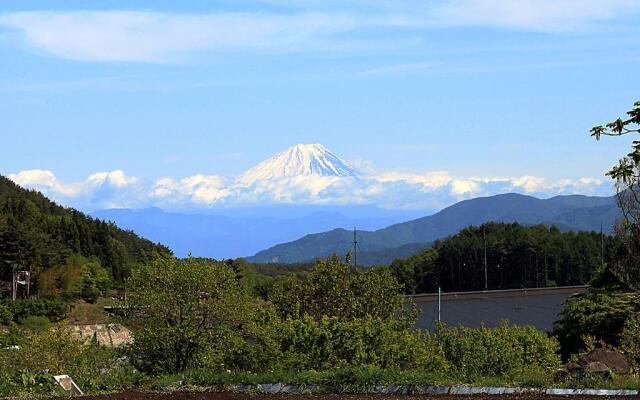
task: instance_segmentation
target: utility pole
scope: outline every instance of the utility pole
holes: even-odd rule
[[[441,322],[441,288],[439,285],[438,290],[438,309],[437,307],[438,313],[438,322]]]
[[[354,257],[354,270],[357,266],[357,244],[356,231],[356,227],[354,227],[353,234],[353,239]]]
[[[603,230],[603,226],[601,222],[601,230],[600,234],[601,240],[601,267],[604,268],[604,241]]]
[[[30,271],[27,271],[26,283],[27,287],[26,294],[27,298],[30,298],[30,288],[31,276],[32,268],[30,265],[29,270]]]
[[[12,266],[12,299],[14,302],[17,298],[17,287],[16,272],[15,263],[13,263]]]
[[[484,289],[488,291],[488,277],[487,258],[487,250],[486,239],[485,228],[483,225],[483,234],[484,254]]]

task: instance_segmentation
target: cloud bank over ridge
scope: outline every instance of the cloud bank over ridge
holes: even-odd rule
[[[612,195],[612,186],[608,181],[593,178],[568,179],[551,181],[537,176],[500,177],[467,177],[453,176],[445,171],[432,171],[421,173],[388,172],[351,177],[305,175],[258,180],[250,184],[243,183],[238,180],[215,175],[199,174],[181,178],[166,177],[150,180],[130,176],[121,170],[97,172],[78,182],[65,182],[57,178],[53,171],[34,169],[7,175],[20,186],[38,190],[60,203],[89,211],[108,208],[140,208],[154,206],[167,209],[184,210],[277,204],[350,205],[366,204],[395,209],[438,209],[465,199],[502,193],[514,192],[543,197],[565,194]]]

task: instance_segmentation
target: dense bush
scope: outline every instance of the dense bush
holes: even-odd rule
[[[66,313],[66,308],[64,303],[58,300],[38,299],[19,299],[14,301],[7,299],[0,300],[0,307],[4,306],[10,311],[13,316],[13,320],[17,322],[21,321],[30,316],[43,316],[52,321],[59,321],[63,319]]]
[[[32,331],[36,331],[43,332],[49,329],[51,324],[48,318],[43,316],[30,316],[20,321],[23,328]]]
[[[81,297],[90,302],[95,302],[100,294],[106,291],[111,286],[111,279],[107,270],[101,265],[97,259],[87,259],[78,255],[72,255],[66,259],[65,263],[50,268],[39,274],[38,285],[38,291],[40,296],[46,298],[62,298],[67,300],[74,299]]]
[[[258,302],[255,306],[251,316],[245,322],[240,329],[236,330],[233,335],[227,335],[224,350],[220,356],[221,364],[217,365],[210,365],[208,369],[218,371],[222,370],[243,371],[267,371],[278,369],[282,355],[282,340],[285,333],[281,319],[269,304],[264,302]]]
[[[367,366],[385,368],[419,369],[432,371],[446,369],[446,361],[430,335],[419,330],[406,327],[402,321],[384,319],[377,317],[365,317],[342,322],[338,317],[324,317],[319,320],[306,316],[300,319],[289,318],[283,323],[282,352],[282,365],[285,369],[302,370],[319,370],[350,366]]]
[[[131,372],[130,368],[118,362],[115,351],[110,349],[83,343],[76,339],[67,325],[59,324],[51,328],[41,331],[22,331],[20,335],[12,335],[12,344],[17,348],[3,348],[0,352],[0,380],[3,384],[0,388],[0,394],[12,394],[41,392],[46,393],[54,393],[55,387],[52,377],[58,374],[67,374],[73,377],[74,381],[85,391],[116,389],[131,381]]]
[[[2,304],[0,304],[0,325],[8,325],[13,322],[14,318],[14,316],[10,309],[6,305]]]
[[[404,319],[408,322],[413,322],[417,316],[414,310],[407,307],[407,303],[402,294],[402,287],[387,269],[352,269],[348,263],[342,262],[335,256],[326,260],[320,260],[304,279],[294,275],[278,282],[273,286],[269,299],[274,305],[281,316],[297,319],[308,315],[317,320],[327,317],[334,317],[340,320],[348,320],[366,317],[374,317],[384,319]]]
[[[233,270],[223,264],[191,258],[183,260],[168,258],[158,260],[150,265],[136,269],[132,273],[129,284],[128,300],[125,308],[129,311],[127,317],[136,339],[129,352],[133,364],[145,372],[158,373],[182,371],[188,368],[218,366],[224,358],[228,343],[233,341],[251,317],[251,298],[240,285]]]
[[[505,321],[499,327],[493,328],[484,327],[475,329],[463,327],[457,328],[445,328],[440,326],[436,334],[436,341],[443,351],[445,359],[452,365],[453,369],[465,379],[470,379],[480,377],[514,377],[527,370],[551,373],[560,367],[561,363],[558,353],[559,345],[556,339],[532,327],[509,326]]]
[[[637,372],[640,372],[640,313],[626,322],[621,337],[621,350],[625,353]]]
[[[640,315],[640,293],[635,292],[625,293],[594,289],[588,293],[574,298],[566,302],[561,313],[561,318],[556,325],[555,332],[560,342],[562,351],[564,357],[583,351],[588,350],[588,342],[600,343],[616,348],[622,345],[623,332],[626,326]]]

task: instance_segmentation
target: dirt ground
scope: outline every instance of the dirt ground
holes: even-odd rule
[[[124,393],[96,396],[85,396],[82,400],[164,400],[397,400],[450,400],[457,399],[480,400],[484,399],[507,400],[523,399],[528,400],[546,400],[567,398],[578,399],[606,399],[607,397],[573,396],[550,396],[533,394],[519,395],[475,395],[471,396],[449,395],[333,395],[329,394],[315,395],[255,395],[244,393],[220,392],[203,392],[193,393],[189,392],[157,393],[123,392]],[[633,396],[627,396],[623,399],[639,399],[640,397]]]

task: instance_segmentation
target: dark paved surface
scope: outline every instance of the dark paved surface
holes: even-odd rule
[[[503,320],[508,320],[512,323],[519,325],[532,325],[539,329],[549,331],[553,330],[553,324],[558,318],[563,302],[578,293],[586,292],[586,287],[571,287],[567,288],[553,288],[520,290],[477,292],[450,294],[442,295],[441,320],[448,325],[463,325],[471,327],[479,327],[483,322],[485,326],[492,327],[497,326]],[[437,295],[426,295],[413,298],[421,311],[418,323],[419,328],[432,330],[437,320]]]

